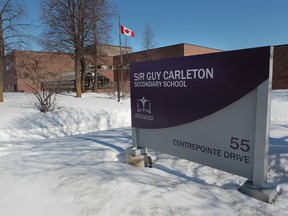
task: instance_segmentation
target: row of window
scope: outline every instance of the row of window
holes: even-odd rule
[[[108,69],[112,70],[113,68],[113,66],[111,65],[107,66],[109,65],[97,65],[97,69],[108,70]],[[93,63],[92,65],[91,63],[89,66],[90,69],[93,69],[94,67]]]
[[[5,71],[8,71],[12,69],[12,65],[6,65],[5,67]]]
[[[4,91],[10,92],[14,92],[17,91],[16,84],[7,84],[9,85],[4,85]]]
[[[111,65],[99,65],[98,64],[97,69],[108,70],[113,70],[113,66]],[[5,67],[5,71],[8,71],[12,69],[12,65],[6,65]],[[90,64],[89,68],[92,69],[94,68],[94,65]]]
[[[106,65],[99,65],[98,64],[97,69],[108,70],[110,69],[111,71],[113,68],[113,66],[109,65],[110,66]],[[8,71],[12,69],[12,65],[6,65],[5,67],[5,71]],[[94,68],[94,65],[90,65],[89,67],[90,69]]]

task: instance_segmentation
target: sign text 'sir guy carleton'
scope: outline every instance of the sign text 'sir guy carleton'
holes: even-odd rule
[[[134,73],[133,77],[134,81],[134,87],[184,87],[188,87],[186,81],[186,80],[199,79],[197,80],[209,79],[213,79],[214,75],[214,69],[212,68],[202,68],[198,69],[191,69],[179,70],[179,69],[167,71],[140,72]]]

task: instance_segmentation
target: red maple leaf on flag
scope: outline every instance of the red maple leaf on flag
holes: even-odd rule
[[[125,34],[125,35],[134,37],[135,35],[135,33],[130,29],[122,25],[120,25],[120,32],[121,34]]]

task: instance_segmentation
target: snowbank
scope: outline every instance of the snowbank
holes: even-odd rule
[[[241,177],[237,176],[188,161],[157,152],[151,151],[152,157],[156,160],[152,168],[137,168],[121,163],[124,149],[131,145],[130,110],[130,101],[126,100],[119,103],[103,94],[84,94],[81,99],[68,95],[59,95],[58,109],[48,114],[42,114],[33,108],[33,98],[30,94],[18,93],[5,93],[5,103],[0,103],[0,111],[1,115],[0,130],[0,214],[4,216],[87,216],[142,215],[146,216],[189,215],[265,215],[282,216],[287,215],[288,209],[288,97],[288,91],[273,91],[272,98],[268,180],[277,184],[281,189],[281,194],[273,205],[264,203],[240,193],[237,189],[246,180]]]

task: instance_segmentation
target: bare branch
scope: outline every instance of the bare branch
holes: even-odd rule
[[[43,45],[51,50],[69,53],[72,55],[75,61],[76,96],[81,98],[81,86],[84,87],[83,81],[81,84],[81,71],[82,73],[82,82],[85,77],[83,74],[85,71],[85,59],[84,57],[85,47],[92,44],[97,44],[101,41],[107,40],[109,38],[110,20],[113,11],[108,2],[108,0],[48,0],[46,1],[42,1],[42,17],[43,25],[46,26],[43,36],[43,40],[42,41]],[[97,32],[97,38],[94,37],[95,28]],[[104,26],[106,26],[106,30],[103,32]],[[99,40],[101,35],[103,40]]]
[[[147,25],[144,28],[144,33],[142,45],[143,49],[143,50],[147,51],[145,53],[145,59],[147,60],[151,60],[152,58],[153,52],[150,50],[152,49],[156,46],[154,40],[154,34],[152,30],[152,29],[149,24],[145,24]]]
[[[24,43],[25,34],[21,33],[22,28],[26,26],[25,25],[21,23],[21,17],[25,16],[24,7],[20,5],[17,1],[9,0],[1,0],[0,3],[0,102],[4,101],[3,91],[4,87],[3,81],[4,65],[4,54],[8,49],[12,49],[13,46],[17,45],[23,45]]]
[[[62,76],[57,73],[58,72],[53,72],[47,71],[45,65],[47,65],[47,59],[44,54],[33,55],[29,56],[24,54],[21,56],[19,56],[18,63],[21,68],[19,70],[18,76],[26,85],[34,95],[37,100],[35,104],[36,108],[41,112],[45,113],[50,111],[54,109],[55,104],[57,95],[64,90],[62,85],[66,82],[62,80]]]

